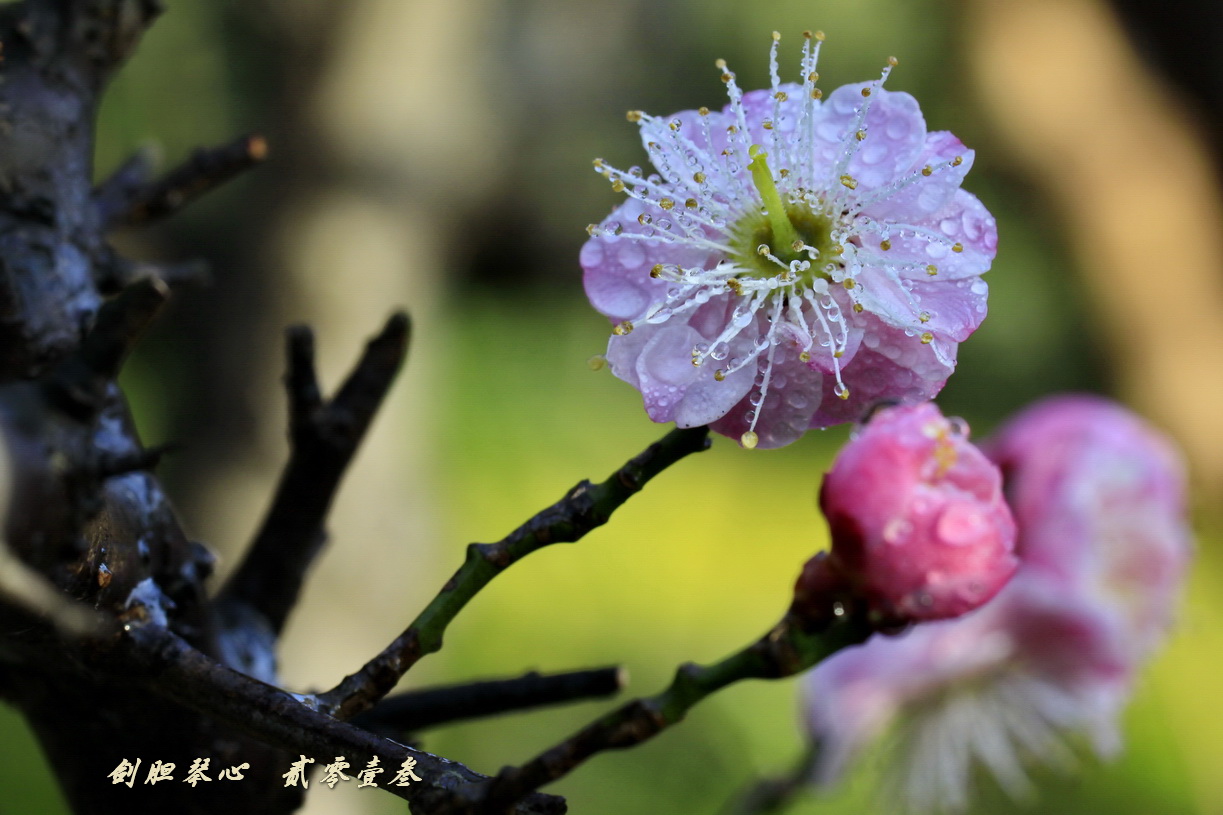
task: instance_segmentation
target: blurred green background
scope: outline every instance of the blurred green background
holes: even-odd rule
[[[795,74],[800,30],[819,27],[829,33],[820,68],[824,88],[875,76],[889,54],[902,59],[888,86],[917,95],[931,129],[951,129],[978,152],[967,186],[998,216],[1000,237],[988,321],[961,349],[960,369],[939,399],[946,413],[965,416],[979,437],[1024,403],[1053,390],[1082,389],[1119,395],[1187,441],[1179,406],[1205,391],[1201,380],[1147,403],[1131,384],[1146,362],[1118,344],[1114,316],[1129,307],[1095,303],[1091,243],[1112,238],[1076,231],[1055,186],[1013,146],[1016,136],[984,95],[983,65],[996,67],[989,14],[1005,6],[1043,26],[1037,15],[1094,3],[879,0],[820,2],[473,0],[437,5],[430,0],[167,1],[168,11],[114,85],[101,112],[96,164],[100,178],[139,146],[155,145],[171,166],[191,151],[254,130],[269,135],[270,162],[158,228],[115,238],[133,256],[155,259],[207,258],[217,279],[211,289],[184,291],[125,373],[137,420],[148,442],[183,441],[188,448],[162,468],[189,531],[221,552],[223,572],[249,536],[284,454],[282,401],[276,391],[282,327],[297,320],[317,325],[324,377],[333,384],[390,309],[403,305],[417,325],[409,370],[355,467],[331,527],[333,541],[286,642],[284,673],[296,689],[330,685],[403,627],[460,562],[465,543],[498,539],[583,477],[601,478],[666,430],[647,421],[635,390],[585,363],[606,346],[607,325],[583,302],[577,256],[586,226],[618,202],[588,165],[596,155],[624,168],[645,158],[624,110],[670,111],[723,103],[713,60],[725,56],[746,88],[766,85],[769,31],[782,31],[783,79]],[[619,663],[629,668],[631,695],[658,691],[679,662],[715,660],[762,633],[782,612],[800,565],[827,541],[813,498],[821,475],[847,432],[817,432],[780,451],[747,453],[720,437],[711,452],[677,464],[581,544],[551,548],[516,566],[478,597],[447,634],[447,648],[412,671],[412,686]],[[1209,511],[1220,445],[1211,437],[1193,439],[1200,549],[1179,626],[1142,681],[1126,719],[1126,753],[1104,766],[1086,757],[1078,773],[1040,776],[1040,795],[1017,804],[989,794],[981,812],[1223,814],[1223,712],[1217,676],[1223,665],[1223,566],[1213,544],[1221,526]],[[554,788],[581,814],[714,813],[751,779],[790,767],[802,748],[793,681],[736,686],[701,705],[686,722],[639,749],[599,756]],[[487,773],[528,759],[610,706],[603,701],[427,732],[423,747]],[[0,709],[0,812],[64,812],[62,801],[19,716]],[[877,755],[838,793],[801,799],[794,813],[886,812],[872,797]],[[307,812],[403,812],[403,802],[380,793],[321,789],[311,794]],[[1053,97],[1038,44],[1022,41],[1032,81]],[[1164,289],[1183,292],[1172,247],[1158,259]],[[1088,151],[1110,132],[1071,119]],[[1126,48],[1115,29],[1094,27],[1105,47]],[[1198,348],[1201,378],[1221,360]],[[1074,156],[1046,156],[1072,175]]]

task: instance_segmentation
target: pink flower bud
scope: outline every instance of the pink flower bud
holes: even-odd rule
[[[897,724],[883,775],[898,802],[890,811],[963,811],[968,807],[974,774],[983,768],[1015,796],[1029,791],[1026,764],[1071,765],[1069,742],[1085,736],[1100,757],[1114,755],[1120,748],[1120,716],[1142,665],[1162,639],[1176,604],[1190,550],[1182,463],[1169,442],[1123,407],[1094,397],[1055,397],[1033,406],[1008,423],[985,449],[1005,473],[1006,492],[1020,534],[1016,550],[1023,562],[1014,579],[986,606],[959,619],[917,626],[900,637],[875,636],[862,647],[843,650],[818,665],[806,678],[806,722],[820,752],[815,777],[819,784],[833,783],[870,743]]]
[[[1187,526],[1184,466],[1177,452],[1167,439],[1122,406],[1097,397],[1073,394],[1044,400],[1014,417],[985,449],[1005,472],[1008,498],[1020,529],[1018,551],[1026,570],[1039,571],[1069,590],[1090,593],[1113,610],[1117,623],[1117,637],[1127,643],[1138,659],[1146,656],[1161,640],[1169,624],[1191,551],[1190,532]]]
[[[900,622],[956,617],[987,602],[1004,586],[1019,564],[1013,553],[1016,528],[1002,494],[1000,471],[968,439],[963,422],[945,419],[932,403],[891,407],[879,411],[838,456],[822,485],[819,503],[831,526],[832,550],[828,565],[884,620]]]

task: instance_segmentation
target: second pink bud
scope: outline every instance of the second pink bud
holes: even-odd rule
[[[872,614],[887,622],[899,623],[955,617],[986,603],[1006,584],[1019,564],[1014,554],[1015,524],[1001,491],[1001,473],[968,439],[962,421],[945,419],[933,403],[889,407],[879,410],[839,454],[821,487],[820,505],[831,527],[832,549],[826,565],[854,596],[866,601]]]

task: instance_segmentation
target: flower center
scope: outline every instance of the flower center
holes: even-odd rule
[[[809,286],[817,278],[831,280],[829,264],[839,264],[842,247],[832,239],[832,219],[822,211],[817,211],[804,201],[786,203],[777,188],[767,162],[767,154],[754,145],[749,150],[751,158],[748,168],[764,205],[763,209],[740,220],[731,230],[730,245],[736,257],[745,268],[744,276],[757,279],[770,279],[792,272],[793,282]]]

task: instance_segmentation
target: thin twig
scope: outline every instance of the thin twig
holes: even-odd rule
[[[526,555],[553,543],[574,542],[607,521],[611,514],[657,474],[691,453],[709,448],[708,429],[700,427],[673,430],[596,486],[584,480],[569,491],[560,501],[536,515],[497,544],[470,544],[463,564],[426,608],[401,635],[358,671],[318,697],[320,708],[344,720],[365,711],[386,695],[421,657],[440,649],[445,629],[470,600],[496,576]]]
[[[412,733],[442,724],[545,706],[604,697],[618,692],[625,685],[625,672],[621,667],[604,668],[546,675],[533,672],[511,679],[485,681],[418,690],[386,698],[370,710],[352,719],[353,724],[373,731],[394,734]]]
[[[488,782],[487,778],[458,763],[384,739],[306,706],[308,701],[219,664],[161,626],[133,625],[105,662],[105,669],[121,672],[147,684],[152,691],[210,717],[271,746],[308,756],[345,756],[353,767],[363,766],[376,756],[385,771],[385,782],[409,758],[415,759],[414,773],[422,779],[401,787],[383,783],[380,788],[410,802],[413,812],[438,813],[437,799],[448,798],[466,787]],[[563,799],[541,794],[524,800],[514,811],[520,815],[558,815],[566,810]]]
[[[690,663],[679,667],[670,686],[656,696],[634,700],[598,720],[521,767],[504,769],[489,787],[485,800],[469,802],[467,812],[502,812],[525,795],[560,778],[599,752],[636,746],[683,719],[694,705],[718,690],[745,679],[772,679],[794,675],[842,648],[862,642],[875,630],[863,615],[845,616],[817,630],[809,629],[810,620],[791,612],[754,644],[713,665],[703,667]]]
[[[390,318],[381,333],[369,341],[362,357],[330,403],[321,401],[313,359],[313,337],[307,328],[291,328],[287,338],[288,371],[285,380],[288,394],[292,451],[265,520],[242,561],[220,595],[220,603],[245,605],[262,614],[274,633],[279,633],[296,603],[308,569],[321,548],[325,538],[324,522],[341,480],[407,353],[410,325],[406,315],[399,312]]]
[[[260,135],[249,135],[217,148],[196,150],[188,160],[158,181],[142,185],[129,184],[128,180],[139,168],[129,168],[126,179],[118,174],[95,192],[93,201],[97,217],[105,230],[120,225],[139,225],[173,214],[195,199],[263,161],[267,154],[267,141]]]
[[[792,806],[800,794],[811,788],[811,782],[820,753],[818,744],[810,743],[804,750],[795,765],[790,771],[774,777],[758,779],[749,787],[738,794],[728,804],[722,815],[777,815]]]

